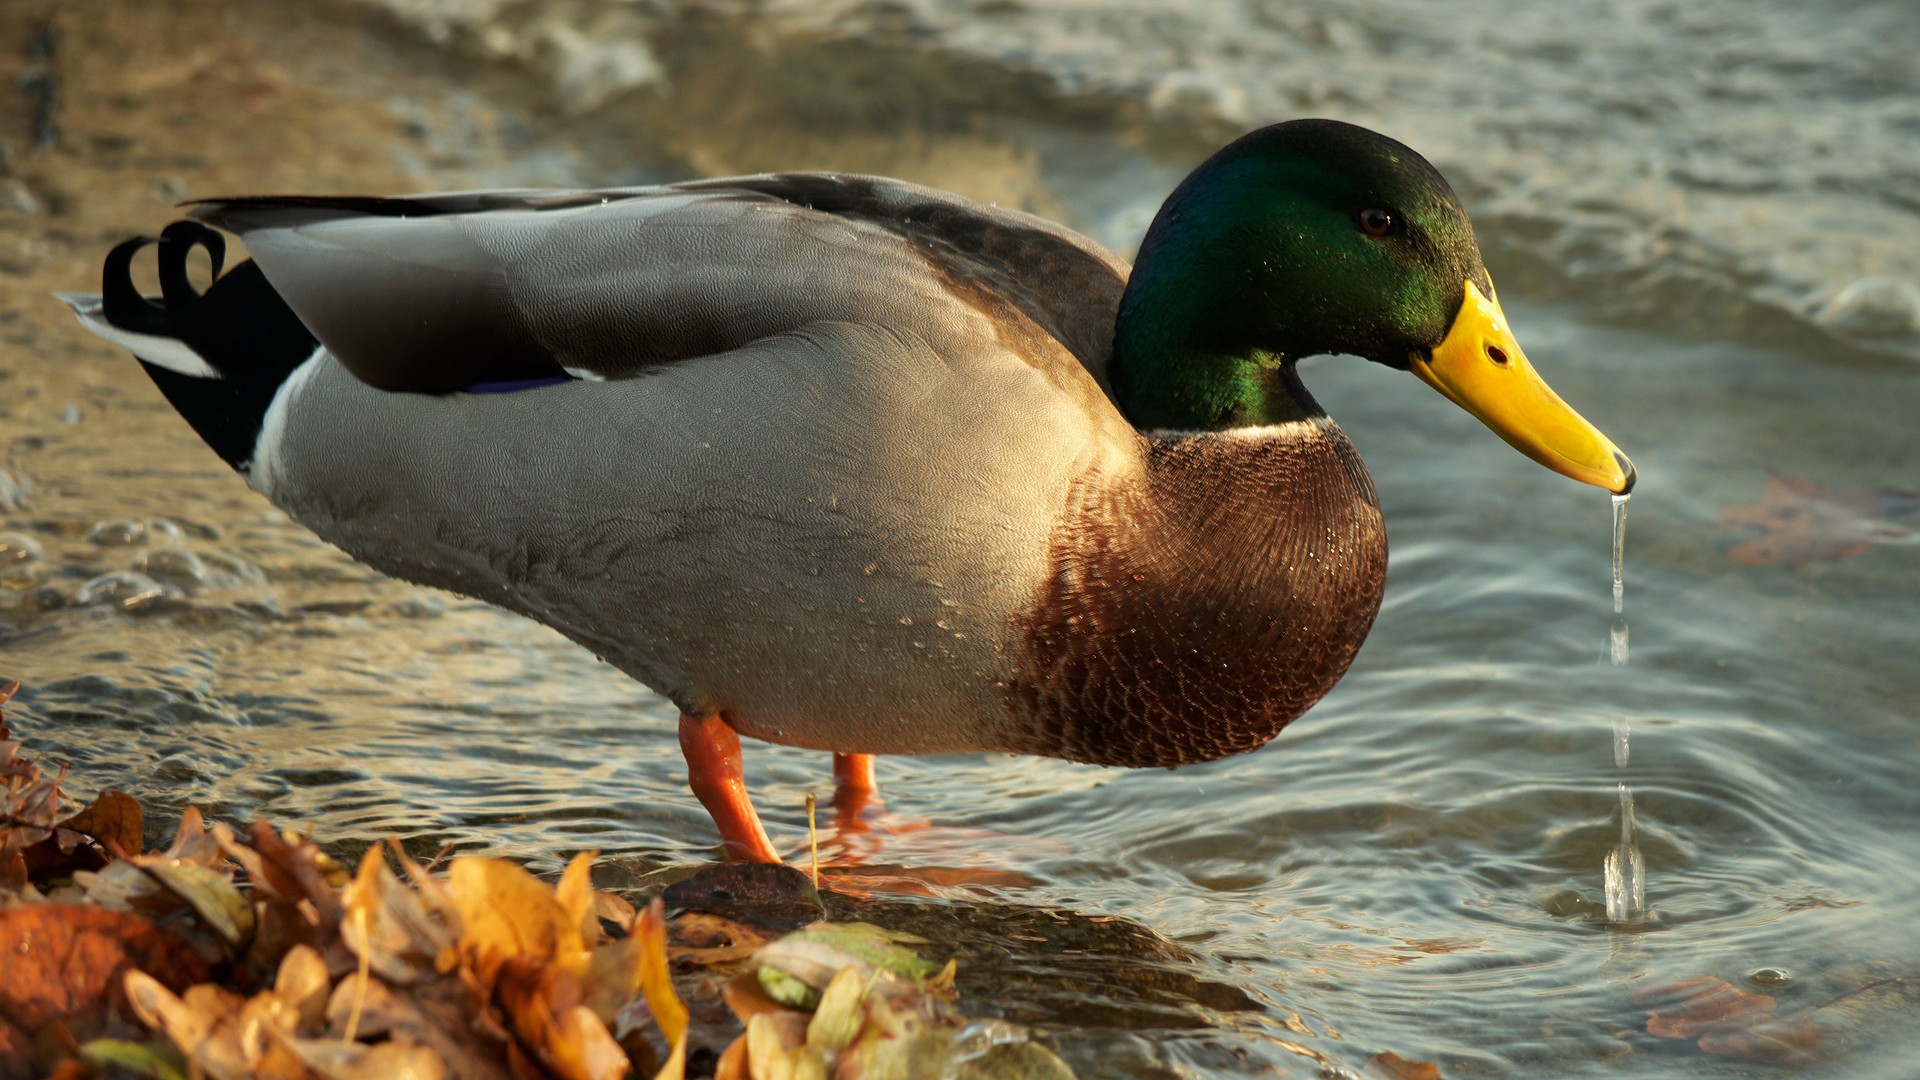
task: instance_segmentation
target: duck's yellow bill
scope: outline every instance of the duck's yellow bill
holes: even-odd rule
[[[1534,371],[1511,334],[1496,297],[1483,296],[1471,280],[1465,284],[1465,300],[1444,341],[1427,357],[1415,357],[1411,366],[1417,376],[1472,415],[1521,452],[1556,472],[1617,494],[1629,493],[1637,477],[1631,462],[1609,439],[1570,407]]]

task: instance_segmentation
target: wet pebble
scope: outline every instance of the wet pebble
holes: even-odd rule
[[[1794,981],[1792,975],[1785,969],[1773,967],[1760,967],[1748,973],[1747,978],[1756,985],[1773,988],[1783,987],[1789,985]]]

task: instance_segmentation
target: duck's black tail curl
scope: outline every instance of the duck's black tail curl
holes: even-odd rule
[[[137,236],[114,247],[104,261],[100,296],[62,296],[91,330],[132,350],[168,401],[224,460],[243,473],[249,469],[265,416],[280,386],[315,353],[318,342],[249,259],[222,275],[227,242],[220,233],[197,222],[182,220],[169,225],[158,238]],[[149,244],[157,245],[160,298],[142,296],[132,278],[133,259]],[[207,250],[215,278],[204,294],[193,288],[186,265],[195,247]]]

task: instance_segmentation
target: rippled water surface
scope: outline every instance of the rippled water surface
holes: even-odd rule
[[[1262,752],[1180,771],[1125,772],[994,755],[881,760],[881,783],[899,820],[932,822],[888,841],[888,862],[1019,869],[1034,885],[1000,892],[978,963],[1011,955],[1003,985],[968,1000],[1043,1025],[1083,1074],[1317,1075],[1306,1049],[1356,1068],[1381,1049],[1440,1063],[1447,1076],[1738,1076],[1776,1071],[1649,1035],[1630,993],[1651,982],[1710,975],[1753,990],[1759,968],[1784,1011],[1920,969],[1920,790],[1916,788],[1920,374],[1899,321],[1914,265],[1888,256],[1884,236],[1920,236],[1920,215],[1887,178],[1913,179],[1914,60],[1880,39],[1912,23],[1909,6],[1858,4],[1849,30],[1785,4],[1759,8],[1741,36],[1658,35],[1661,18],[1713,27],[1735,7],[1588,6],[1572,25],[1487,20],[1457,34],[1384,0],[1343,15],[1289,8],[1170,84],[1100,57],[1220,50],[1218,12],[1080,24],[1081,5],[923,5],[796,16],[687,5],[676,22],[630,26],[590,3],[552,8],[572,20],[611,19],[580,60],[512,5],[382,5],[388,11],[96,5],[113,18],[62,21],[66,92],[57,147],[32,157],[25,113],[5,119],[12,150],[0,225],[0,674],[27,684],[10,715],[33,749],[74,766],[74,788],[122,787],[157,806],[307,823],[341,846],[396,833],[428,851],[450,841],[556,866],[581,847],[608,852],[606,882],[634,886],[711,856],[712,828],[685,790],[670,705],[547,630],[472,602],[387,581],[321,544],[246,489],[167,408],[130,360],[71,326],[47,291],[89,288],[109,242],[165,223],[174,198],[266,189],[368,190],[639,179],[787,165],[885,170],[1057,215],[1123,249],[1219,128],[1311,112],[1372,122],[1433,153],[1466,191],[1518,334],[1545,375],[1639,465],[1626,565],[1632,665],[1612,665],[1608,499],[1538,468],[1412,379],[1345,357],[1309,360],[1304,377],[1367,457],[1389,519],[1393,561],[1384,612],[1352,672],[1328,698]],[[1820,1075],[1907,1078],[1920,1056],[1912,989],[1895,983],[1823,1009]],[[1026,962],[1036,909],[1125,917],[1192,953],[1142,967],[1132,950]],[[828,790],[826,755],[752,745],[748,775],[777,843],[800,846],[805,792]],[[1468,94],[1447,123],[1427,97],[1396,109],[1395,87],[1419,91],[1417,54],[1440,42],[1534,94]],[[1631,782],[1650,918],[1630,929],[1607,925],[1601,865],[1621,836],[1619,781]],[[1850,180],[1844,153],[1773,134],[1734,148],[1707,132],[1761,130],[1910,130],[1906,148],[1876,148]],[[1721,513],[1785,490],[1816,524],[1760,555]],[[981,922],[966,900],[919,911],[936,926]],[[1521,136],[1554,114],[1545,142],[1580,154],[1550,162]],[[0,51],[24,57],[26,20],[0,23]],[[1625,67],[1634,42],[1659,39],[1656,67]],[[1713,188],[1671,174],[1682,159],[1720,177]],[[1615,730],[1631,728],[1631,761],[1615,766]],[[1642,124],[1619,99],[1665,103]]]

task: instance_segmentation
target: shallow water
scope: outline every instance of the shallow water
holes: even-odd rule
[[[1511,151],[1464,185],[1517,333],[1553,385],[1633,456],[1640,473],[1630,549],[1634,664],[1614,667],[1607,499],[1529,463],[1415,381],[1345,357],[1309,360],[1304,378],[1366,455],[1388,516],[1393,552],[1385,609],[1351,673],[1325,701],[1260,753],[1174,772],[1124,772],[995,755],[882,760],[891,811],[935,824],[890,840],[887,861],[1018,869],[1036,882],[1003,902],[1133,919],[1193,953],[1166,1015],[1114,1005],[1136,961],[1075,958],[1078,997],[1010,978],[994,1007],[1046,1027],[1083,1075],[1317,1073],[1301,1046],[1356,1068],[1380,1049],[1440,1063],[1448,1076],[1733,1076],[1773,1071],[1649,1036],[1629,993],[1652,981],[1783,969],[1782,1009],[1817,1003],[1877,979],[1920,973],[1920,864],[1912,723],[1920,709],[1911,506],[1893,497],[1850,557],[1744,565],[1717,511],[1762,500],[1770,471],[1851,492],[1920,484],[1920,371],[1882,336],[1873,351],[1823,330],[1816,297],[1844,286],[1808,270],[1803,289],[1646,252],[1607,230],[1528,232],[1564,194],[1497,190],[1535,159]],[[645,83],[590,110],[541,112],[511,64],[473,71],[393,25],[334,15],[174,13],[175,36],[131,8],[100,29],[69,23],[63,144],[16,173],[40,208],[0,210],[0,337],[0,674],[28,685],[11,714],[32,748],[73,765],[76,789],[117,785],[158,806],[305,823],[342,846],[397,833],[424,851],[452,841],[556,867],[580,847],[609,853],[603,883],[637,886],[711,855],[712,828],[685,790],[669,705],[547,630],[472,602],[387,581],[322,545],[247,490],[170,412],[130,360],[72,328],[45,291],[88,287],[107,243],[166,221],[174,197],[298,186],[335,190],[617,180],[788,164],[883,169],[1054,213],[1124,248],[1197,151],[1182,97],[1114,78],[1070,93],[1011,59],[1000,19],[929,4],[904,10],[947,36],[893,61],[769,15],[762,67],[804,63],[818,91],[778,102],[762,72],[727,94],[683,60],[739,39],[739,24],[684,26],[645,39],[677,81],[673,108],[648,103]],[[1908,990],[1862,994],[1824,1013],[1824,1076],[1907,1077],[1920,1048]],[[1386,89],[1415,65],[1376,39],[1404,10],[1382,2],[1305,54],[1372,96],[1363,107],[1296,105],[1360,119],[1391,112]],[[805,792],[828,789],[825,755],[753,746],[748,774],[777,843],[799,849]],[[1848,29],[1836,61],[1770,52],[1805,16],[1770,6],[1742,41],[1804,85],[1879,62],[1897,87],[1912,71]],[[1608,926],[1601,866],[1621,838],[1620,780],[1631,778],[1650,917],[1630,930]],[[1134,33],[1177,51],[1212,14],[1088,30],[1064,8],[1028,7],[1017,17],[1082,28],[1086,56]],[[1796,266],[1867,265],[1878,248],[1816,238],[1762,216],[1739,244],[1795,249]],[[1686,119],[1659,154],[1702,154],[1694,128],[1714,113],[1694,81],[1721,42],[1650,90]],[[1448,170],[1513,113],[1494,94],[1433,135]],[[1551,51],[1501,54],[1499,72],[1578,98]],[[1642,174],[1612,127],[1581,159],[1595,185]],[[1911,230],[1913,217],[1866,183],[1819,196]],[[1898,106],[1838,91],[1807,95],[1838,118],[1850,100],[1881,124]],[[1625,6],[1626,29],[1594,39],[1602,61],[1637,38],[1641,7]],[[1723,115],[1753,125],[1777,88],[1760,86]],[[1633,293],[1678,275],[1694,283],[1679,301]],[[1633,731],[1630,771],[1606,752],[1624,723]],[[1283,45],[1252,33],[1232,71]],[[152,43],[167,63],[125,65],[136,44]],[[1635,202],[1592,212],[1627,229]],[[1009,916],[1001,955],[1026,949]],[[1751,198],[1798,199],[1792,180]],[[1860,4],[1867,26],[1901,11]],[[932,920],[970,921],[958,901]]]

